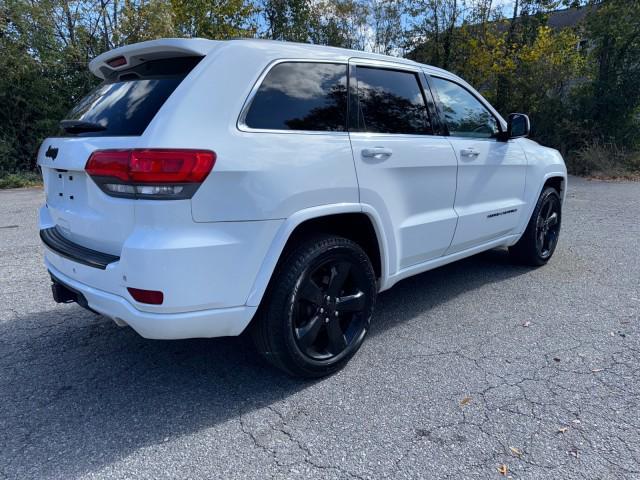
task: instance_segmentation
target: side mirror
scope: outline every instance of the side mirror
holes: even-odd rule
[[[530,130],[530,121],[527,115],[518,113],[513,113],[508,115],[508,120],[507,139],[525,137],[529,136]]]

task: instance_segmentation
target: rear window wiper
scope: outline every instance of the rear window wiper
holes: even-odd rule
[[[86,132],[101,131],[106,130],[107,127],[98,123],[79,120],[63,120],[58,124],[68,133],[79,133]]]

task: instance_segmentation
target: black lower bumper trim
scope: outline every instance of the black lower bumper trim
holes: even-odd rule
[[[81,246],[72,242],[64,237],[55,226],[47,229],[40,230],[40,235],[41,239],[45,245],[58,254],[71,260],[85,265],[105,270],[108,264],[118,261],[120,257],[100,252]]]

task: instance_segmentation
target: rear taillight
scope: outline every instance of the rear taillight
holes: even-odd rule
[[[216,161],[216,152],[205,150],[173,149],[133,149],[131,150],[100,150],[93,152],[86,164],[85,169],[99,187],[108,195],[119,197],[146,199],[180,199],[191,198],[195,192],[211,171]]]

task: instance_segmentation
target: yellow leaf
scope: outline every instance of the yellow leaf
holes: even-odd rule
[[[506,475],[508,472],[509,471],[507,465],[503,464],[498,467],[498,472],[503,475]]]
[[[511,451],[511,452],[517,456],[522,456],[523,454],[523,452],[517,448],[513,447],[509,447]]]
[[[460,401],[460,405],[463,406],[467,405],[473,399],[470,397],[466,396]]]

